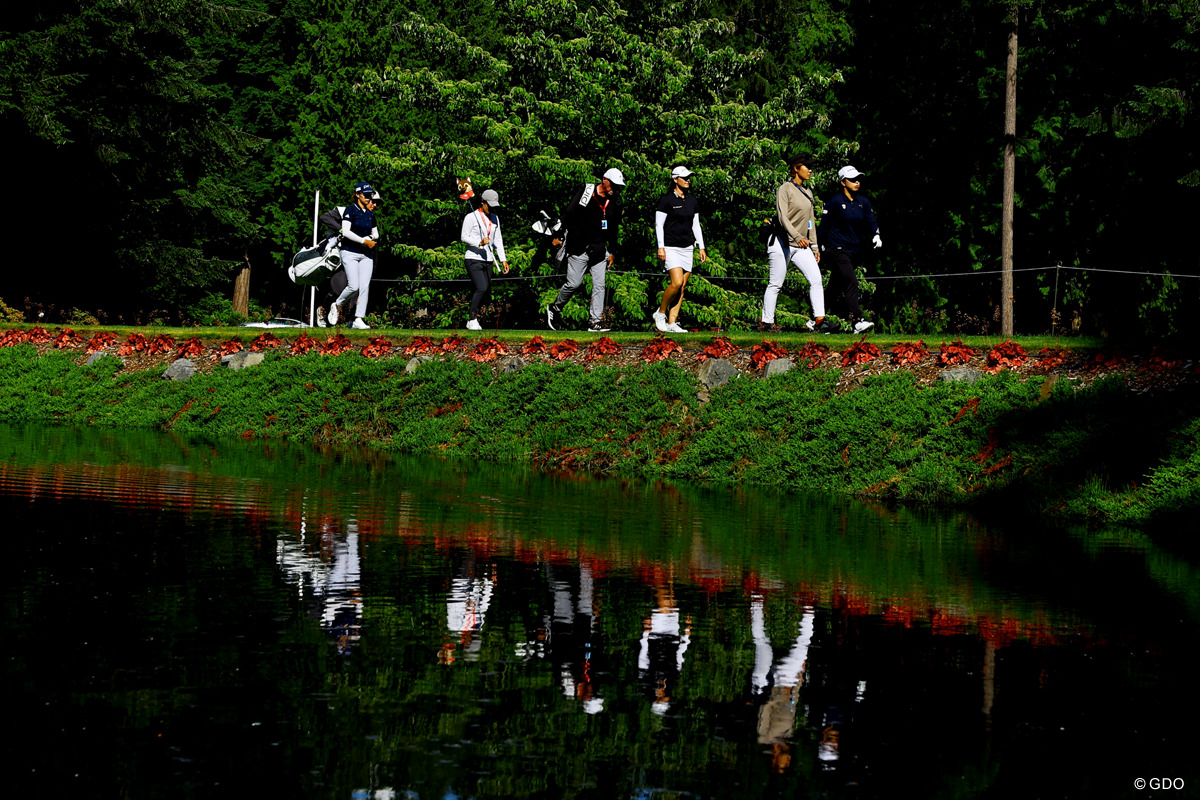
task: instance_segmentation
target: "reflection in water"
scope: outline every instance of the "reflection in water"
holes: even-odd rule
[[[1044,796],[1097,796],[1140,775],[1183,773],[1195,738],[1178,728],[1179,713],[1198,699],[1188,660],[1197,640],[1195,568],[1141,540],[1099,549],[1063,532],[1029,535],[983,528],[969,519],[907,513],[814,498],[703,491],[380,458],[339,460],[299,448],[192,444],[163,437],[32,429],[0,429],[0,513],[9,523],[13,578],[4,589],[6,676],[18,692],[13,713],[30,728],[8,771],[33,785],[58,780],[79,794],[221,795],[228,786],[289,797],[826,797],[882,794],[1026,796],[1024,776],[1053,767]],[[1153,747],[1129,749],[1153,730]]]

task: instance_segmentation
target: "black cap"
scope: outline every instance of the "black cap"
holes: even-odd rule
[[[808,166],[811,168],[816,165],[816,160],[813,155],[805,151],[801,151],[792,155],[787,162],[789,167],[801,164]]]

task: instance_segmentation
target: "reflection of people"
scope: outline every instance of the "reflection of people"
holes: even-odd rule
[[[768,241],[769,280],[764,295],[760,328],[778,330],[775,321],[777,299],[790,265],[795,265],[809,282],[809,294],[814,316],[808,327],[820,333],[831,333],[837,327],[825,319],[824,296],[818,264],[820,258],[815,229],[815,202],[811,191],[803,186],[811,178],[814,159],[809,153],[797,153],[789,159],[789,179],[778,188],[776,196],[776,214],[775,231]]]
[[[586,184],[572,199],[564,214],[567,277],[555,300],[547,308],[547,324],[553,331],[558,329],[560,315],[567,302],[582,286],[585,273],[591,273],[592,289],[589,310],[589,332],[604,332],[610,329],[602,327],[604,309],[606,268],[612,265],[617,248],[621,209],[618,190],[626,185],[620,169],[609,168],[597,184]],[[552,243],[556,248],[564,241],[556,238]]]
[[[652,687],[653,695],[651,710],[655,715],[663,716],[670,707],[670,684],[676,680],[682,670],[685,653],[690,644],[691,619],[682,619],[674,599],[670,584],[656,586],[656,606],[643,624],[643,635],[640,641],[638,663],[639,678]]]
[[[840,283],[854,333],[863,333],[875,324],[865,320],[859,302],[860,295],[856,270],[859,253],[866,240],[870,238],[876,249],[882,246],[879,230],[869,199],[859,193],[861,173],[852,166],[844,166],[838,173],[841,188],[824,203],[820,229],[822,242],[821,249],[827,264],[832,264],[831,284]]]
[[[495,261],[501,261],[504,274],[510,272],[505,253],[499,219],[493,209],[500,206],[497,192],[491,188],[482,193],[478,206],[464,218],[460,238],[466,244],[465,263],[468,274],[474,286],[469,308],[469,317],[466,327],[470,330],[483,330],[477,318],[479,310],[490,290],[492,266]]]
[[[655,224],[657,240],[657,254],[670,280],[664,292],[660,307],[652,316],[659,332],[687,333],[686,329],[676,323],[684,292],[693,267],[693,251],[698,247],[701,264],[708,260],[701,230],[697,198],[689,193],[695,173],[681,165],[672,170],[672,181],[668,191],[661,198],[657,206]]]
[[[447,641],[438,657],[442,664],[451,664],[454,660],[454,650],[458,644],[463,644],[466,660],[476,660],[483,641],[477,634],[482,630],[486,614],[490,605],[496,581],[495,574],[483,578],[469,577],[456,578],[451,581],[451,588],[447,598],[447,628],[452,633],[458,634],[459,642]]]
[[[798,629],[798,635],[790,651],[772,665],[773,651],[765,630],[764,603],[761,595],[754,595],[751,602],[751,632],[755,645],[755,659],[752,677],[752,694],[761,696],[770,684],[769,696],[758,712],[758,742],[772,746],[772,765],[777,771],[786,768],[790,762],[790,741],[795,722],[799,687],[805,671],[809,647],[813,637],[815,610],[805,605]]]
[[[330,308],[327,317],[329,324],[336,325],[339,317],[339,306],[356,296],[355,317],[351,327],[357,329],[369,329],[363,318],[366,313],[370,282],[373,274],[374,262],[373,251],[379,239],[379,232],[375,217],[375,211],[380,202],[379,195],[369,183],[361,183],[356,186],[352,202],[347,206],[342,219],[342,263],[346,272],[347,284]]]
[[[548,620],[546,640],[552,658],[559,668],[559,678],[565,697],[579,700],[585,713],[594,714],[603,710],[604,699],[598,696],[592,673],[593,650],[592,645],[592,630],[595,624],[595,612],[593,600],[593,572],[590,563],[579,562],[579,581],[578,600],[573,599],[571,582],[550,574],[550,583],[554,596],[552,620]]]

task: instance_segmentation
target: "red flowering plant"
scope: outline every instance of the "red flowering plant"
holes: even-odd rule
[[[29,329],[28,342],[34,344],[42,344],[50,341],[52,337],[50,333],[40,326]]]
[[[197,357],[204,354],[206,349],[198,337],[192,337],[177,348],[176,355],[176,359]]]
[[[675,353],[683,353],[682,347],[677,343],[660,335],[656,335],[654,339],[642,349],[640,355],[642,362],[651,363],[667,359]]]
[[[551,346],[548,351],[549,355],[556,360],[561,361],[571,357],[579,350],[579,343],[570,339],[565,339]]]
[[[97,332],[91,337],[86,346],[86,352],[90,355],[112,346],[116,343],[116,335],[110,332]]]
[[[302,355],[314,350],[319,350],[320,344],[316,339],[310,336],[306,332],[302,332],[300,336],[293,342],[289,350],[290,355]]]
[[[731,341],[728,337],[722,337],[718,336],[713,338],[709,344],[697,355],[697,360],[702,362],[710,358],[716,358],[727,359],[738,354],[739,350]]]
[[[775,342],[765,340],[759,345],[754,346],[751,352],[751,364],[753,369],[758,370],[763,368],[768,363],[778,358],[783,358],[788,355],[788,351],[777,345]]]
[[[477,342],[472,352],[467,355],[468,359],[478,362],[490,362],[508,353],[508,348],[494,337],[482,339]]]
[[[389,340],[385,336],[369,337],[369,343],[361,349],[361,353],[364,357],[371,358],[376,358],[384,356],[391,352],[392,346]]]
[[[53,339],[53,346],[57,349],[72,348],[81,346],[83,344],[81,336],[68,327],[64,327],[57,332]]]
[[[901,342],[892,348],[891,364],[901,366],[916,365],[930,354],[922,339],[916,342]]]
[[[250,346],[251,352],[259,352],[280,347],[283,343],[276,335],[269,331],[265,331],[253,340]]]
[[[243,343],[239,337],[234,337],[219,345],[212,357],[214,360],[228,355],[232,355],[244,349]]]
[[[1067,349],[1059,347],[1044,347],[1039,350],[1037,354],[1039,361],[1038,367],[1047,371],[1062,366],[1069,354]]]
[[[1185,363],[1185,359],[1181,357],[1171,348],[1156,345],[1151,348],[1151,353],[1144,361],[1143,368],[1151,371],[1160,372],[1176,369]]]
[[[976,350],[962,343],[961,340],[956,340],[948,345],[943,343],[940,348],[940,353],[937,360],[940,366],[952,366],[969,362],[976,354]]]
[[[815,368],[829,355],[830,351],[829,347],[825,344],[814,342],[808,342],[801,349],[797,351],[795,358],[796,362],[809,368]]]
[[[521,351],[521,355],[540,355],[547,353],[547,347],[542,336],[538,335],[525,344]]]
[[[987,355],[987,363],[990,371],[994,373],[1008,367],[1018,367],[1026,361],[1027,353],[1021,345],[1011,340],[1006,340],[992,349]]]
[[[444,338],[438,347],[441,351],[446,353],[455,351],[461,348],[468,341],[463,337],[456,334]]]
[[[584,357],[584,362],[590,362],[603,357],[615,355],[621,353],[621,347],[609,337],[605,336],[589,345]]]
[[[144,335],[137,332],[132,332],[118,350],[118,356],[128,356],[135,352],[141,352],[145,351],[148,345],[148,341]]]
[[[0,337],[0,346],[7,347],[25,343],[29,341],[29,331],[21,329],[8,329]]]
[[[865,341],[859,341],[850,346],[843,354],[841,365],[842,364],[843,369],[852,364],[858,365],[868,363],[876,359],[880,356],[880,350],[875,344]]]
[[[1091,371],[1109,370],[1118,368],[1126,364],[1128,360],[1127,356],[1118,347],[1110,350],[1102,350],[1093,355],[1087,364],[1087,368]]]
[[[353,348],[353,346],[349,338],[343,334],[330,334],[323,345],[319,345],[319,352],[324,355],[339,355]]]
[[[412,342],[404,348],[403,353],[406,355],[420,355],[429,353],[434,349],[434,345],[433,341],[429,336],[414,336]]]
[[[176,345],[174,338],[168,334],[159,334],[154,339],[147,343],[145,349],[148,354],[152,355],[165,354],[170,352]]]

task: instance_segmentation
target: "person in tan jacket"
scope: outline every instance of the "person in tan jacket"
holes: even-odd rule
[[[809,284],[809,292],[814,318],[805,327],[820,333],[829,333],[837,330],[837,326],[825,319],[824,295],[818,263],[820,259],[816,230],[816,209],[812,192],[803,185],[811,178],[814,159],[809,153],[794,154],[788,161],[790,179],[779,187],[776,194],[776,212],[775,231],[767,241],[767,256],[770,270],[768,284],[764,294],[760,329],[779,330],[774,321],[777,299],[789,267],[793,265],[800,270]]]

